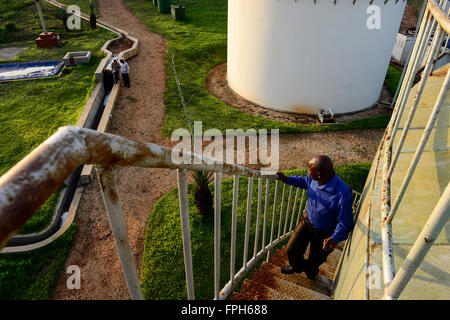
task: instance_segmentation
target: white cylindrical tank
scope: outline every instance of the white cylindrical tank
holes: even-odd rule
[[[289,112],[316,114],[320,109],[331,110],[336,114],[353,112],[370,107],[376,103],[381,91],[405,7],[405,0],[374,0],[371,5],[369,0],[318,0],[314,4],[313,0],[228,0],[228,55],[227,78],[229,86],[241,96],[264,107]]]

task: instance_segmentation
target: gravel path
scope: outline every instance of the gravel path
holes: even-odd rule
[[[101,18],[107,22],[125,30],[140,40],[140,53],[129,61],[131,72],[131,88],[122,88],[118,102],[113,114],[109,132],[137,141],[144,141],[169,146],[175,144],[159,135],[165,118],[164,107],[165,75],[164,69],[166,42],[163,37],[148,30],[131,12],[126,4],[121,0],[98,0]],[[129,299],[129,295],[105,210],[96,181],[85,187],[74,222],[79,226],[79,231],[65,265],[65,271],[69,265],[78,265],[81,270],[81,290],[70,290],[66,288],[67,275],[63,271],[52,299]],[[372,161],[374,155],[384,130],[363,130],[334,133],[292,134],[280,136],[280,169],[291,169],[305,166],[307,160],[314,154],[329,154],[336,164],[342,164]],[[156,201],[176,185],[176,171],[163,169],[116,168],[116,176],[131,245],[139,273],[140,271],[147,219]]]

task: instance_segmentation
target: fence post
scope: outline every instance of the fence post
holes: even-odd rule
[[[186,276],[187,294],[188,300],[195,300],[194,289],[193,271],[192,254],[191,244],[190,229],[189,208],[188,197],[188,187],[187,180],[186,169],[178,169],[178,190],[179,196],[180,214],[182,230],[183,249],[184,255],[185,272]]]
[[[129,242],[126,224],[123,214],[120,200],[115,181],[115,179],[112,167],[103,166],[97,165],[96,168],[99,186],[101,190],[103,199],[106,209],[114,238],[127,284],[130,294],[132,300],[143,300],[143,296],[141,290],[132,252]]]

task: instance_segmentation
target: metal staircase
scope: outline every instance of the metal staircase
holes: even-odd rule
[[[275,252],[275,254],[270,258],[270,262],[263,262],[260,268],[253,273],[251,280],[245,280],[240,291],[233,293],[232,300],[328,300],[332,299],[333,283],[334,273],[339,263],[343,248],[342,242],[333,251],[328,257],[326,262],[321,265],[319,269],[319,273],[314,281],[307,278],[305,273],[295,273],[290,275],[282,274],[279,269],[289,264],[285,246]],[[309,255],[309,246],[305,254],[305,256]]]

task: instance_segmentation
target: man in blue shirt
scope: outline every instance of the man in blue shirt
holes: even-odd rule
[[[332,161],[328,156],[321,155],[313,158],[308,162],[308,173],[306,177],[297,176],[287,177],[279,171],[277,174],[279,179],[287,184],[308,190],[307,211],[306,218],[297,226],[287,246],[287,253],[290,265],[281,268],[281,273],[288,274],[305,272],[308,278],[314,280],[319,271],[319,267],[340,241],[347,239],[349,232],[353,229],[352,194],[351,188],[344,183],[335,172]],[[310,252],[307,260],[303,259],[305,252],[310,242]]]

